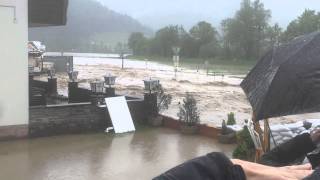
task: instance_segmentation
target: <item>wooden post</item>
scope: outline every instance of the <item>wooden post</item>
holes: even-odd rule
[[[252,118],[252,119],[254,126],[254,130],[258,133],[260,138],[260,142],[263,142],[263,131],[262,130],[259,122],[256,118],[255,113],[253,113]]]
[[[254,127],[254,130],[259,134],[260,142],[262,143],[262,147],[263,145],[263,132],[260,126],[260,124],[258,120],[257,121],[256,116],[254,112],[252,115],[252,119]],[[264,149],[262,148],[264,147],[256,149],[255,156],[255,162],[258,162],[263,154],[264,150],[263,152]]]
[[[263,150],[261,149],[256,149],[255,158],[255,162],[258,163],[260,161],[261,157],[263,154]]]
[[[263,142],[263,148],[264,152],[266,152],[270,151],[270,132],[268,119],[265,119],[264,122],[264,127]]]
[[[124,58],[123,54],[121,54],[122,64],[122,70],[124,67]]]

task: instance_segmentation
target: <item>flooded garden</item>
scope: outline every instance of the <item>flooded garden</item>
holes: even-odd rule
[[[197,136],[183,135],[177,131],[163,128],[155,129],[150,129],[145,127],[141,127],[134,133],[121,135],[105,134],[101,133],[95,134],[68,135],[4,142],[0,142],[0,159],[1,163],[0,168],[1,179],[20,180],[41,180],[45,179],[50,180],[88,180],[107,179],[118,180],[129,179],[134,180],[149,179],[170,168],[189,159],[214,151],[225,152],[230,158],[235,145],[225,145],[219,144],[214,139],[201,136]]]

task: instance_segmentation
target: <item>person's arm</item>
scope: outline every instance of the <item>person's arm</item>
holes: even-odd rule
[[[287,142],[280,145],[269,152],[265,153],[262,157],[259,163],[266,165],[275,166],[287,166],[291,164],[296,160],[299,158],[304,157],[307,153],[311,152],[316,149],[315,143],[313,142],[318,141],[319,137],[317,136],[310,136],[310,134],[306,133],[305,134],[299,135],[288,141]]]
[[[175,167],[152,180],[289,180],[287,179],[294,180],[302,179],[313,173],[313,171],[310,164],[297,166],[279,167],[281,168],[268,166],[236,159],[229,160],[224,154],[220,153],[210,153],[210,154],[193,159]]]
[[[315,180],[313,179],[309,179],[309,177],[312,173],[313,176],[313,170],[311,170],[311,165],[309,164],[295,166],[277,167],[273,167],[259,164],[245,161],[236,159],[232,159],[233,164],[240,165],[243,169],[245,173],[247,180],[302,180],[300,179],[309,180]]]

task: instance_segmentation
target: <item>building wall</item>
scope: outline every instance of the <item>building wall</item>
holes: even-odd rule
[[[0,5],[16,6],[16,22],[14,22],[14,12],[13,8],[0,7],[0,63],[1,61],[0,70],[0,126],[1,131],[0,136],[4,136],[3,132],[7,132],[9,136],[14,136],[14,134],[21,134],[18,136],[23,136],[23,134],[28,132],[23,131],[19,133],[19,130],[27,128],[28,120],[28,58],[27,51],[28,29],[28,19],[27,6],[28,8],[27,0],[0,0]],[[11,127],[14,130],[10,130]]]

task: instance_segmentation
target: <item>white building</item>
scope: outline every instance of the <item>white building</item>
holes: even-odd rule
[[[28,38],[28,27],[55,25],[63,25],[66,21],[66,14],[67,0],[0,0],[0,73],[0,141],[1,139],[28,137],[29,103],[28,99],[29,95],[28,90],[28,52],[27,48]],[[52,16],[52,12],[56,12],[56,17]]]

